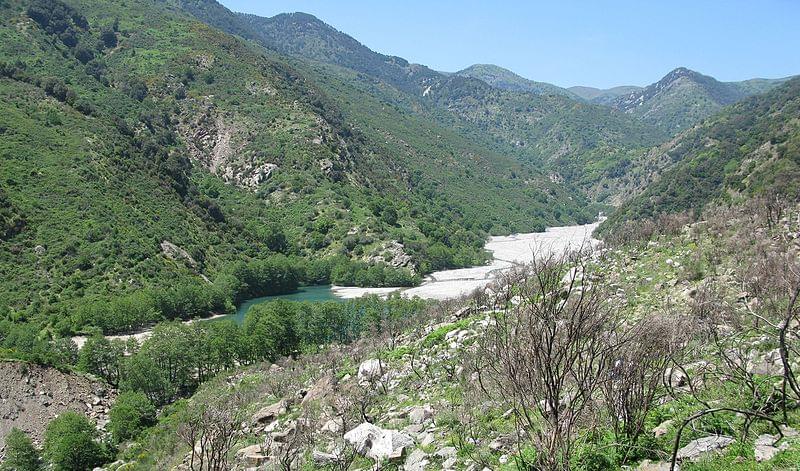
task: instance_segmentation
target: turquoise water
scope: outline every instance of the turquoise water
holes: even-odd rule
[[[288,294],[268,296],[250,299],[242,303],[237,309],[237,313],[218,319],[231,319],[239,324],[243,324],[245,313],[253,306],[265,302],[277,300],[320,302],[327,301],[344,301],[343,299],[335,296],[332,291],[330,285],[317,285],[301,287],[296,291]]]

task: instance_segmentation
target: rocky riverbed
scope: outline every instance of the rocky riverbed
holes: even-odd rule
[[[369,294],[385,295],[402,289],[402,296],[438,300],[453,299],[470,293],[476,289],[486,286],[504,271],[514,266],[531,262],[536,254],[540,255],[561,252],[569,248],[578,248],[582,245],[596,243],[591,234],[599,223],[549,228],[543,232],[516,234],[508,236],[495,236],[490,238],[485,247],[494,257],[487,265],[459,269],[447,270],[431,273],[420,286],[408,289],[398,288],[365,288],[332,286],[334,294],[343,298],[354,298]]]

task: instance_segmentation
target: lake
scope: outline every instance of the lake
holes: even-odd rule
[[[231,315],[217,318],[218,319],[231,319],[239,324],[243,323],[245,314],[253,306],[265,302],[278,300],[318,302],[327,301],[332,301],[343,302],[344,299],[335,295],[332,291],[330,285],[317,285],[313,286],[308,286],[300,287],[297,291],[287,294],[260,297],[247,300],[242,303],[237,309],[236,313]]]

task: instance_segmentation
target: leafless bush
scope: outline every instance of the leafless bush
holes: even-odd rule
[[[576,428],[584,411],[606,378],[616,356],[616,347],[625,340],[624,328],[607,302],[608,298],[600,285],[580,282],[590,271],[587,255],[578,251],[565,254],[536,257],[527,274],[509,287],[508,302],[494,316],[494,327],[488,331],[481,356],[489,361],[479,368],[510,403],[519,426],[533,441],[538,451],[535,463],[520,463],[527,467],[533,466],[544,469],[568,469]]]
[[[680,319],[674,315],[661,314],[648,317],[637,323],[630,333],[629,340],[618,345],[614,362],[608,369],[609,380],[601,384],[603,402],[608,412],[623,463],[634,448],[643,431],[647,415],[664,393],[662,381],[669,365],[678,353],[686,346],[687,334]]]
[[[211,402],[194,402],[189,404],[176,433],[191,449],[189,468],[193,471],[219,471],[229,469],[227,456],[235,439],[239,432],[243,418],[241,412],[247,401],[241,394],[233,393],[222,400]]]

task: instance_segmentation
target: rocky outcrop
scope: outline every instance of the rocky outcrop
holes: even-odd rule
[[[189,267],[193,269],[197,269],[198,265],[194,258],[184,249],[167,240],[161,241],[160,247],[163,255],[167,258],[174,261],[184,263]]]
[[[701,438],[691,441],[685,446],[678,450],[677,457],[678,461],[697,461],[706,457],[712,454],[720,452],[732,443],[734,439],[726,436],[716,435]]]
[[[402,457],[406,448],[412,446],[414,443],[413,439],[407,434],[396,430],[382,429],[372,424],[365,422],[345,434],[344,439],[354,447],[357,452],[363,456],[379,461],[397,459]]]
[[[86,375],[62,372],[53,368],[16,361],[0,361],[0,449],[3,448],[5,436],[15,427],[29,434],[35,443],[41,443],[46,426],[54,418],[66,411],[73,411],[84,414],[97,425],[99,429],[104,430],[109,419],[107,415],[116,396],[115,392],[102,382]]]
[[[252,422],[256,424],[267,425],[273,422],[281,415],[285,414],[289,408],[286,400],[281,400],[273,404],[264,407],[255,413],[252,417]]]
[[[395,240],[390,240],[383,245],[373,254],[366,260],[371,263],[383,263],[396,268],[405,268],[414,272],[414,263],[412,257],[405,252],[403,244]]]

